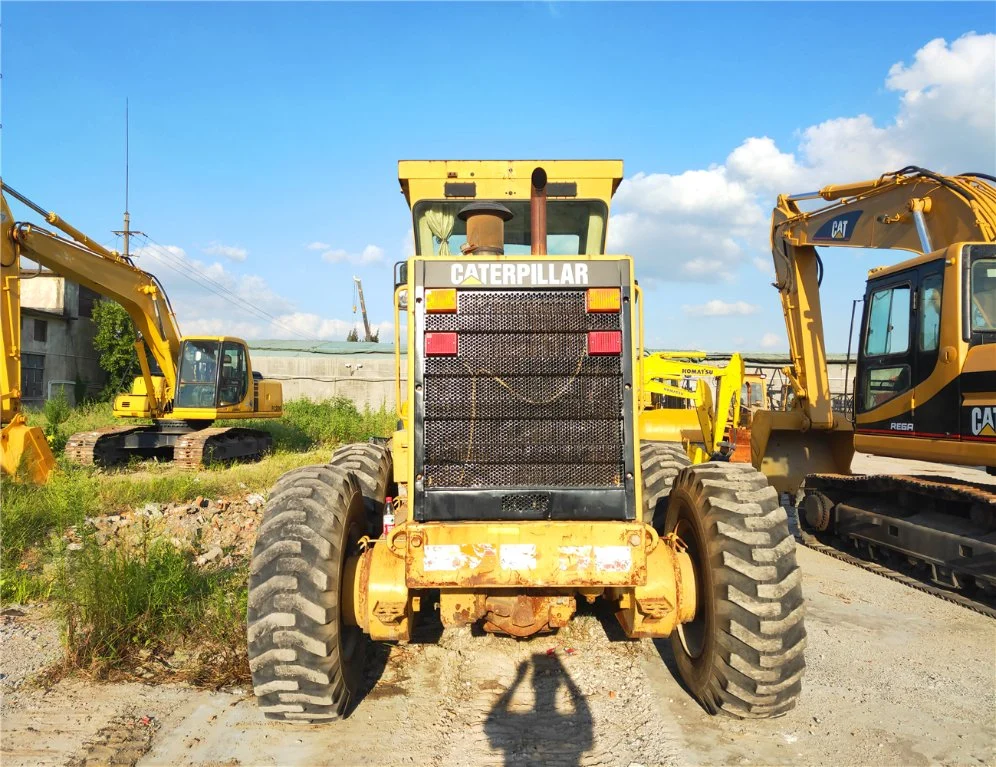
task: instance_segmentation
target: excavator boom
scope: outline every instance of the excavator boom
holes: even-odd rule
[[[157,279],[114,251],[105,248],[54,213],[49,212],[0,181],[3,193],[4,305],[4,379],[1,391],[4,397],[4,423],[15,424],[20,417],[19,306],[14,288],[20,273],[21,256],[121,304],[134,323],[140,337],[135,346],[142,374],[128,394],[119,395],[114,404],[114,415],[123,418],[152,418],[153,426],[110,427],[70,436],[65,452],[72,460],[82,463],[116,463],[132,455],[175,458],[181,466],[195,468],[205,461],[257,457],[268,450],[272,440],[268,433],[244,428],[206,428],[217,419],[278,418],[282,413],[281,384],[254,375],[245,342],[228,336],[183,338],[165,290]],[[66,237],[36,225],[15,222],[5,199],[8,194],[36,212]],[[16,457],[14,449],[3,459],[6,472]],[[17,444],[32,445],[38,440],[18,437]]]
[[[960,243],[991,243],[996,241],[996,191],[982,174],[945,176],[912,166],[870,181],[824,187],[817,192],[779,196],[772,218],[771,243],[776,275],[775,286],[780,293],[792,364],[785,372],[792,386],[796,406],[787,412],[761,411],[755,415],[752,437],[752,459],[780,490],[793,491],[807,474],[818,472],[848,473],[855,442],[850,415],[832,411],[819,287],[824,266],[816,247],[844,247],[904,250],[929,261],[960,257]],[[804,211],[799,202],[818,199],[833,203],[812,211]],[[945,353],[963,358],[968,352],[967,342]],[[978,463],[974,451],[964,451],[965,463]],[[925,457],[904,454],[897,457]],[[960,457],[946,452],[955,461]]]

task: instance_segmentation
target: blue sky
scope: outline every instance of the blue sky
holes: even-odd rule
[[[226,331],[250,337],[339,337],[353,321],[351,275],[362,276],[372,321],[390,323],[391,263],[405,256],[411,220],[397,186],[396,161],[402,158],[622,157],[627,170],[610,225],[610,245],[632,253],[648,290],[649,342],[662,348],[779,349],[785,344],[779,304],[768,273],[767,218],[776,193],[871,177],[911,162],[949,172],[994,170],[996,47],[991,3],[841,4],[504,4],[4,3],[2,10],[2,169],[4,181],[102,241],[114,244],[123,206],[123,114],[126,95],[131,107],[131,211],[133,224],[169,253],[150,247],[139,263],[165,280],[186,333]],[[898,257],[839,250],[828,261],[824,301],[829,348],[845,349],[851,299],[860,295],[867,268]],[[254,307],[230,303],[179,274],[192,265]]]

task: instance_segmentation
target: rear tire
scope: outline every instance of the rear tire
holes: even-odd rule
[[[675,479],[681,470],[690,465],[690,460],[680,444],[667,442],[643,441],[641,445],[641,464],[643,484],[643,522],[655,527],[659,532],[662,528],[668,499]]]
[[[360,485],[352,473],[333,466],[310,466],[284,473],[270,493],[252,556],[248,600],[248,653],[254,688],[260,707],[268,718],[302,723],[331,721],[345,716],[362,684],[368,637],[356,626],[346,626],[340,613],[342,578],[347,558],[359,555],[359,540],[367,531],[367,517]]]
[[[676,629],[670,640],[682,680],[709,713],[723,712],[741,718],[764,718],[782,715],[793,707],[801,690],[806,639],[801,573],[796,563],[794,538],[790,534],[785,510],[780,505],[778,495],[762,474],[749,465],[714,462],[685,468],[675,481],[667,509],[664,533],[675,532],[686,544],[695,569],[697,609],[695,620]]]
[[[371,535],[376,536],[380,534],[386,496],[393,483],[393,465],[391,453],[387,446],[374,443],[354,443],[340,446],[333,454],[329,464],[354,474],[362,490]]]

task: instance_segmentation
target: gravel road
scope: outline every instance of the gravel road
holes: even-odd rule
[[[747,722],[707,715],[687,696],[676,679],[668,643],[623,640],[611,614],[585,613],[559,634],[525,641],[453,631],[436,638],[430,629],[408,646],[379,646],[367,668],[371,689],[348,720],[320,728],[272,723],[261,717],[248,691],[205,692],[178,685],[96,684],[67,679],[45,690],[24,682],[57,655],[57,630],[42,608],[26,608],[0,617],[0,759],[3,765],[452,765],[550,764],[581,765],[780,764],[813,765],[996,765],[996,621],[802,547],[798,549],[808,612],[807,674],[799,706],[782,719]],[[899,466],[870,463],[867,470],[896,471]]]
[[[235,765],[578,764],[587,765],[770,764],[859,765],[993,764],[996,759],[996,665],[996,621],[805,549],[799,550],[808,608],[807,678],[799,706],[782,719],[748,722],[708,716],[689,699],[674,677],[667,643],[621,641],[609,615],[586,614],[559,635],[525,641],[447,631],[438,642],[380,649],[368,671],[378,682],[348,720],[321,729],[266,722],[245,691],[205,692],[174,685],[90,684],[67,680],[49,689],[4,689],[2,759],[4,766],[44,764]],[[5,633],[0,662],[7,669],[12,646],[24,656],[26,644],[14,645]],[[15,619],[39,627],[30,614]]]

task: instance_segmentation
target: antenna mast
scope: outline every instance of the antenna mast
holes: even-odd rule
[[[146,235],[142,231],[130,230],[129,196],[129,101],[126,96],[125,145],[125,194],[124,229],[112,232],[123,237],[123,256],[126,260],[130,260],[130,234]]]

